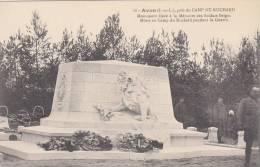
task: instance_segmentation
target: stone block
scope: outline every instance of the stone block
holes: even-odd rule
[[[66,64],[71,64],[73,67],[73,72],[83,72],[87,73],[85,72],[90,73],[100,73],[101,71],[101,64],[100,64],[97,62],[92,62],[82,61],[80,62],[76,62],[68,63]]]
[[[61,63],[59,66],[59,71],[58,69],[59,73],[67,73],[72,72],[73,68],[73,63]]]
[[[197,128],[195,127],[187,127],[187,130],[193,131],[197,131]]]
[[[158,67],[156,68],[148,68],[144,70],[144,76],[150,76],[150,77],[158,82],[159,81],[163,81],[168,80],[168,73],[166,68],[162,67]]]
[[[2,132],[0,132],[0,141],[8,141],[9,140],[9,136],[10,134]]]
[[[204,144],[203,139],[206,135],[205,133],[190,131],[187,132],[186,130],[175,130],[175,131],[171,133],[171,146],[174,147],[185,147],[198,146],[202,146]]]
[[[93,73],[93,81],[100,83],[116,83],[117,81],[117,74],[111,74],[97,73]]]
[[[93,73],[89,72],[73,72],[72,79],[71,78],[73,85],[79,82],[89,82],[93,81]]]
[[[245,148],[246,144],[244,140],[244,131],[239,131],[238,134],[238,139],[237,146],[240,148]]]
[[[209,142],[219,143],[218,142],[217,134],[218,128],[214,127],[210,127],[209,129],[208,127],[208,138]]]
[[[8,118],[3,116],[0,116],[0,129],[7,128],[9,128]]]
[[[100,73],[107,74],[117,74],[122,71],[128,71],[128,69],[125,69],[127,68],[121,65],[116,64],[110,65],[112,64],[104,64],[101,66],[101,69]]]

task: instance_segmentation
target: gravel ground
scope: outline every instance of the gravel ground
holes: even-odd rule
[[[175,160],[150,160],[144,161],[122,160],[61,160],[39,161],[27,161],[8,156],[4,156],[3,160],[0,163],[0,167],[141,167],[180,167],[242,167],[243,163],[244,157],[240,156],[218,157],[205,157],[191,158]],[[257,167],[256,162],[256,152],[254,152],[251,165],[250,167]]]

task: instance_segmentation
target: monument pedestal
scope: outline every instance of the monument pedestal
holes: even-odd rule
[[[242,156],[244,155],[244,149],[239,149],[223,147],[211,146],[207,145],[190,147],[181,147],[167,148],[157,152],[138,153],[117,151],[118,150],[106,151],[76,151],[72,152],[64,151],[46,151],[34,144],[22,141],[0,141],[0,149],[3,153],[18,157],[22,159],[29,160],[44,160],[67,159],[72,159],[76,160],[85,159],[104,159],[127,160],[153,160],[172,159],[191,158],[195,157],[208,156],[233,156],[237,155]]]
[[[161,130],[157,130],[141,131],[132,130],[126,131],[129,133],[134,133],[132,134],[139,133],[139,132],[144,134],[144,136],[161,141],[164,141],[164,146],[165,148],[176,147],[183,147],[202,146],[203,144],[203,138],[207,135],[204,133],[184,130],[180,129],[176,130],[172,130],[165,131]],[[81,129],[69,128],[64,128],[48,127],[44,126],[36,127],[38,126],[35,127],[28,127],[20,129],[19,128],[19,132],[22,132],[22,141],[23,141],[36,144],[39,143],[47,142],[50,138],[56,136],[56,137],[61,136],[71,136],[73,135],[75,131],[82,130],[88,131],[89,130],[97,133],[102,134],[105,136],[109,136],[113,141],[117,135],[121,133],[123,134],[126,133],[126,132],[122,130],[120,131],[114,130],[116,131],[111,131],[103,130],[86,129],[82,128]],[[160,134],[165,134],[161,136],[157,135]]]

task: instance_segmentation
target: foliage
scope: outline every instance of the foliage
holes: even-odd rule
[[[95,60],[110,59],[116,59],[118,55],[116,53],[118,46],[123,38],[124,34],[124,33],[121,26],[120,25],[120,21],[119,14],[112,14],[114,15],[108,17],[105,21],[105,25],[104,26],[96,37],[96,41],[94,43],[95,49],[93,53],[93,56]]]
[[[72,32],[68,32],[68,31],[66,28],[63,32],[62,40],[58,45],[58,52],[60,53],[62,62],[70,62],[80,60],[88,61],[86,60],[92,60],[92,57],[93,43],[91,42],[86,34],[86,30],[84,29],[83,25],[81,25],[77,33],[76,38],[73,38],[73,34]]]
[[[145,47],[144,54],[144,61],[149,65],[159,66],[162,65],[162,60],[161,58],[164,54],[163,46],[161,42],[158,38],[155,37],[155,34],[153,34],[153,36],[149,39],[148,40]]]
[[[117,55],[121,55],[116,57],[117,60],[125,61],[129,62],[140,63],[144,64],[143,59],[143,47],[140,42],[137,38],[136,36],[131,36],[133,37],[127,38],[127,37],[122,39],[120,43],[118,44],[115,54]]]
[[[49,141],[45,143],[39,143],[38,145],[43,148],[47,151],[53,150],[64,151],[71,151],[69,152],[82,150],[83,151],[108,151],[112,150],[113,144],[112,146],[111,141],[108,136],[104,137],[103,137],[93,132],[87,131],[80,131],[73,133],[75,134],[71,137],[51,137]],[[162,149],[163,147],[163,143],[159,142],[156,140],[149,139],[143,136],[143,134],[134,134],[129,133],[125,134],[121,134],[117,136],[117,144],[116,146],[119,150],[124,151],[130,151],[137,152],[141,153],[149,151],[152,151],[156,149]]]
[[[112,149],[112,146],[111,141],[108,136],[103,137],[93,132],[87,131],[88,132],[82,131],[78,131],[80,132],[76,132],[72,137],[72,142],[74,146],[77,146],[81,149],[79,150],[90,151],[108,151]]]
[[[237,77],[240,81],[242,83],[243,89],[243,90],[248,91],[247,89],[249,88],[256,83],[257,69],[257,58],[255,53],[255,49],[251,41],[247,38],[243,38],[241,44],[240,50],[238,56],[237,68],[236,71],[237,71],[239,76]]]
[[[131,151],[141,153],[151,151],[158,149],[162,149],[164,144],[156,140],[154,140],[147,138],[141,134],[137,134],[125,133],[127,134],[122,134],[118,135],[117,140],[117,148],[122,151]]]
[[[76,131],[72,137],[51,137],[49,141],[45,143],[39,143],[38,145],[43,148],[47,151],[53,150],[64,151],[71,151],[69,152],[81,150],[86,151],[108,151],[112,149],[112,146],[111,141],[107,136],[103,137],[95,133],[89,131],[85,132],[86,131],[78,131],[77,133]]]
[[[49,141],[45,143],[39,143],[38,145],[43,148],[47,151],[53,150],[64,151],[74,151],[74,149],[71,144],[71,142],[68,138],[62,137],[51,137]]]

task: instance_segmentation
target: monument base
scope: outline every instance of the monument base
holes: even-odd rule
[[[8,141],[9,139],[10,134],[4,133],[5,132],[0,132],[0,141]]]
[[[33,127],[21,127],[17,130],[22,133],[22,141],[34,143],[36,143],[34,144],[46,142],[51,138],[49,137],[68,136],[72,136],[76,131],[83,130],[88,131],[92,131],[96,133],[102,134],[102,136],[108,136],[113,140],[118,134],[123,133],[121,134],[128,133],[142,133],[147,137],[161,141],[164,143],[164,148],[173,147],[178,147],[197,146],[201,146],[205,143],[203,143],[203,138],[207,135],[204,133],[198,132],[180,129],[166,130],[158,129],[152,130],[154,129],[144,130],[127,130],[129,131],[123,130],[121,131],[117,130],[111,131],[113,130],[101,129],[98,130],[94,129],[89,129],[79,128],[81,129],[73,128],[62,128],[43,126],[35,126]]]
[[[239,149],[223,147],[211,146],[207,145],[194,147],[175,147],[170,149],[166,149],[156,152],[139,153],[127,152],[123,152],[114,150],[110,151],[76,151],[72,152],[64,151],[46,151],[39,147],[35,144],[22,141],[0,141],[0,149],[3,153],[27,160],[36,160],[71,159],[113,159],[120,160],[118,159],[127,160],[148,160],[155,159],[159,160],[166,159],[175,159],[190,158],[204,156],[225,156],[244,155],[244,149]]]

